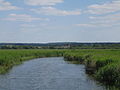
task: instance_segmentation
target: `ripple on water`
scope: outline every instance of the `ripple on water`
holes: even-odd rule
[[[54,57],[50,58],[44,58],[36,59],[25,62],[21,65],[13,67],[8,74],[2,75],[0,75],[0,90],[104,90],[106,89],[102,86],[98,84],[93,80],[90,79],[85,73],[85,69],[84,65],[82,65],[68,64],[67,61],[66,63],[62,57]]]

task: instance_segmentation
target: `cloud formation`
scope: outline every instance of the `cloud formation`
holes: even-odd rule
[[[21,9],[15,6],[12,6],[10,2],[7,2],[3,0],[0,0],[0,11],[12,10],[16,10]]]
[[[81,11],[79,10],[68,11],[64,10],[60,10],[56,8],[52,7],[41,7],[43,8],[36,9],[32,9],[30,10],[40,14],[48,15],[61,16],[74,15],[80,15],[81,13]]]
[[[87,9],[88,14],[96,14],[93,16],[89,16],[89,21],[85,23],[76,24],[76,26],[85,27],[110,27],[118,25],[120,25],[120,0],[113,0],[113,1],[102,4],[95,4],[88,6],[88,11]]]
[[[114,22],[112,23],[119,22],[120,20],[120,13],[115,13],[117,14],[113,14],[102,16],[96,16],[88,17],[92,20],[96,20],[100,22]]]
[[[26,4],[34,6],[39,6],[37,5],[43,6],[47,6],[56,5],[58,3],[62,3],[64,1],[62,0],[24,0]]]
[[[84,27],[110,27],[116,25],[120,25],[120,13],[116,13],[118,14],[113,14],[102,16],[91,16],[89,17],[90,21],[90,22],[82,24],[76,24],[77,26]]]
[[[8,17],[4,18],[3,19],[3,20],[12,21],[20,21],[27,22],[36,21],[45,20],[49,20],[46,18],[40,18],[32,17],[31,15],[23,14],[9,14]]]
[[[96,4],[88,6],[88,12],[92,14],[105,14],[115,12],[120,11],[120,0],[113,0],[112,2],[101,4]]]

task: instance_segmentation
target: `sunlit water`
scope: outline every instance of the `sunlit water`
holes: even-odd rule
[[[28,61],[27,61],[20,65],[13,67],[8,73],[4,75],[0,75],[0,90],[104,90],[106,89],[95,81],[93,80],[85,74],[85,67],[86,66],[82,65],[69,64],[63,60],[65,59],[61,57],[53,57],[51,58],[41,58]]]

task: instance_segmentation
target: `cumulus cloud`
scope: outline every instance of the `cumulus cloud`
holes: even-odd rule
[[[31,15],[23,14],[9,14],[8,17],[4,18],[3,19],[3,20],[14,21],[18,21],[29,22],[34,21],[45,20],[49,20],[46,18],[40,18],[32,17]]]
[[[114,12],[119,11],[120,11],[120,0],[113,0],[112,2],[101,4],[96,4],[88,6],[88,12],[92,14],[105,14]]]
[[[77,24],[77,26],[84,27],[110,27],[118,25],[120,25],[120,0],[114,0],[108,3],[100,4],[98,4],[88,6],[88,12],[92,14],[98,15],[100,16],[90,16],[89,18],[89,22],[85,23]]]
[[[46,6],[50,5],[48,6],[55,5],[58,3],[62,3],[64,1],[62,0],[24,0],[26,4],[34,6],[39,6],[37,5],[43,6],[45,6],[48,5]]]
[[[15,6],[12,6],[10,2],[7,2],[3,0],[0,0],[0,11],[11,10],[16,10],[21,9]]]
[[[52,7],[41,7],[43,8],[36,9],[32,9],[30,10],[40,14],[48,15],[61,16],[74,15],[80,15],[81,13],[81,11],[79,10],[68,11],[64,10],[60,10],[56,8]]]

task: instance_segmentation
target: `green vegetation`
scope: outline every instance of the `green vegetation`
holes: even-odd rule
[[[80,50],[72,49],[66,49],[68,50],[62,49],[60,50],[56,49],[52,50],[48,49],[42,49],[38,50],[34,49],[32,50],[28,49],[30,50],[0,50],[0,73],[4,73],[13,66],[19,64],[21,64],[23,61],[28,60],[35,58],[48,57],[53,57],[64,56],[65,60],[71,61],[73,63],[80,63],[85,64],[86,68],[86,72],[91,74],[98,80],[102,82],[104,82],[108,84],[115,85],[118,87],[120,86],[120,50],[102,49],[78,49]]]
[[[8,69],[17,64],[21,64],[23,61],[28,60],[35,58],[47,57],[60,56],[60,54],[63,52],[59,50],[59,53],[58,50],[0,50],[0,73],[5,73]]]
[[[105,83],[106,84],[112,85],[116,85],[118,88],[120,85],[120,50],[106,50],[102,49],[104,50],[100,49],[102,50],[72,50],[65,52],[64,56],[67,60],[72,61],[76,60],[81,62],[81,63],[85,64],[86,68],[86,72],[91,74],[98,80]]]

